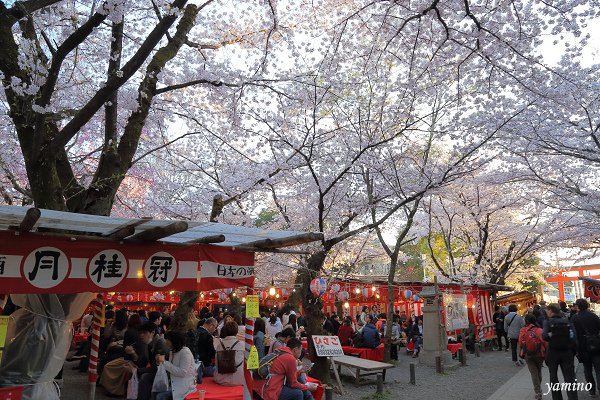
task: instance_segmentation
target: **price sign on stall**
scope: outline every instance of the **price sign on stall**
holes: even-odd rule
[[[256,318],[260,317],[259,306],[259,300],[258,295],[248,295],[246,298],[246,318]]]
[[[343,356],[344,354],[343,350],[340,343],[339,337],[335,336],[329,336],[313,335],[312,338],[315,348],[318,357],[332,357]]]
[[[7,316],[0,316],[0,361],[2,360],[2,356],[5,345],[7,331],[8,327],[9,317]]]
[[[252,346],[250,350],[249,355],[247,361],[247,369],[258,369],[259,367],[259,359],[256,347]]]

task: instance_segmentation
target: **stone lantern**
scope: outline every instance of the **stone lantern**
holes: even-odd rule
[[[453,364],[452,355],[447,349],[447,337],[442,318],[441,307],[441,294],[436,295],[434,286],[424,286],[422,292],[418,295],[425,301],[422,308],[423,316],[423,347],[419,357],[420,363],[434,367],[436,366],[436,357],[440,357],[443,365],[448,365]]]

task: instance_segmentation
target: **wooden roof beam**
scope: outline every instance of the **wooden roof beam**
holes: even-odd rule
[[[323,240],[324,237],[322,233],[314,233],[309,233],[302,234],[276,239],[264,239],[251,242],[245,243],[240,244],[239,246],[244,247],[252,247],[264,249],[275,249],[277,248],[293,246],[306,243]]]
[[[19,226],[18,231],[21,232],[28,232],[32,230],[34,226],[41,216],[41,211],[37,208],[33,207],[28,209],[24,217]]]
[[[221,243],[225,241],[225,235],[221,234],[217,235],[211,235],[198,238],[188,241],[185,243],[192,244],[206,244],[217,243]]]
[[[289,254],[306,255],[310,253],[306,251],[296,250],[290,250],[280,249],[272,248],[274,249],[255,247],[250,247],[243,245],[245,246],[235,246],[231,248],[234,250],[244,251],[251,252],[276,253],[281,254]]]
[[[164,226],[159,226],[155,227],[142,231],[127,238],[125,240],[129,242],[143,242],[156,241],[163,238],[179,233],[186,231],[188,228],[188,224],[182,221],[178,221]]]
[[[127,223],[117,227],[106,233],[101,236],[104,237],[112,239],[119,240],[135,234],[135,228],[140,225],[149,221],[152,220],[152,217],[144,217],[137,220],[133,220]]]

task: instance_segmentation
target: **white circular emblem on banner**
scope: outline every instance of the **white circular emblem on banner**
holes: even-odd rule
[[[70,261],[64,252],[54,247],[41,247],[32,251],[24,260],[22,266],[22,270],[26,280],[35,287],[44,289],[56,287],[68,276],[70,268]]]
[[[152,255],[145,261],[144,268],[144,275],[149,284],[156,287],[165,287],[172,283],[178,273],[178,264],[176,259],[170,254],[166,252],[157,252]]]
[[[128,269],[128,265],[126,257],[120,252],[118,250],[108,249],[98,253],[88,262],[87,271],[88,278],[96,285],[102,288],[112,288],[119,284],[127,275]]]

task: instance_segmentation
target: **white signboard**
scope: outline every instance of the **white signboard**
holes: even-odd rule
[[[443,294],[443,301],[445,314],[446,330],[448,331],[452,331],[460,329],[465,329],[469,327],[467,296],[466,294]]]
[[[335,357],[344,355],[340,342],[339,338],[336,336],[331,336],[313,335],[312,338],[315,348],[317,356],[322,357]]]

